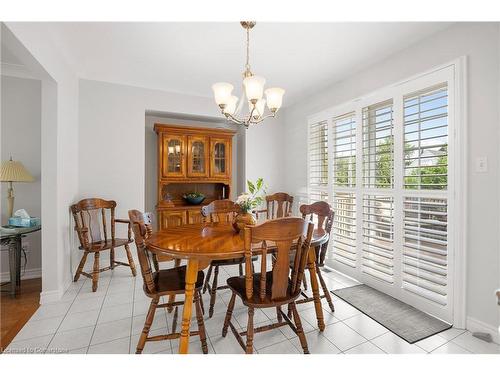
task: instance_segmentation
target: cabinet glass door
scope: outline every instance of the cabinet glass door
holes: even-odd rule
[[[230,173],[229,168],[230,153],[229,144],[228,140],[222,139],[217,139],[211,138],[211,177],[228,177]]]
[[[164,156],[162,172],[164,177],[185,177],[185,167],[184,154],[185,144],[184,137],[180,136],[165,136],[164,141]]]
[[[208,174],[208,160],[207,139],[204,137],[192,136],[188,136],[188,175],[191,176],[206,177]]]

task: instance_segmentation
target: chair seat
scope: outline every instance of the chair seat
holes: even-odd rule
[[[244,257],[240,257],[242,258],[225,259],[221,260],[214,260],[210,263],[214,266],[236,265],[237,265],[243,262],[244,261]],[[252,259],[252,261],[254,261],[258,259],[258,256],[253,256]]]
[[[111,240],[106,240],[98,241],[90,243],[88,247],[86,248],[79,246],[79,250],[80,249],[92,252],[96,252],[109,249],[114,248],[120,247],[131,243],[133,242],[133,240],[123,239],[118,238],[113,241]]]
[[[246,292],[245,282],[246,284],[245,276],[238,276],[227,279],[227,284],[231,290],[235,292],[242,300],[243,304],[252,307],[269,307],[278,306],[292,302],[300,295],[300,289],[294,294],[291,293],[291,280],[289,280],[289,284],[287,294],[285,297],[278,300],[271,300],[272,290],[271,292],[273,275],[272,271],[266,272],[266,291],[264,299],[260,299],[260,280],[261,274],[257,273],[253,274],[253,295],[251,299],[247,299]]]
[[[185,284],[186,266],[181,266],[173,268],[161,270],[153,273],[153,280],[155,284],[156,288],[156,294],[162,295],[167,294],[183,294],[185,291]],[[198,271],[197,280],[195,286],[196,289],[200,289],[203,285],[204,277],[204,271]],[[148,294],[146,290],[144,291]]]

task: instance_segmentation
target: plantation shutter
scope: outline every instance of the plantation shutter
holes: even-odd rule
[[[332,206],[335,213],[330,240],[333,248],[333,259],[341,263],[350,267],[356,267],[356,259],[357,255],[356,246],[356,208],[355,193],[344,193],[336,192],[334,194]]]
[[[328,200],[328,123],[326,120],[319,122],[313,123],[309,125],[308,147],[308,167],[309,191],[308,193],[310,202]]]
[[[447,190],[448,148],[448,94],[446,85],[441,85],[404,97],[404,131],[405,143],[404,188],[409,189]]]
[[[365,195],[363,199],[363,236],[362,259],[362,272],[381,280],[390,283],[394,283],[394,251],[393,247],[394,233],[394,200],[391,196],[371,195]]]
[[[443,305],[447,304],[447,268],[448,262],[447,239],[447,200],[443,199],[416,197],[404,197],[404,237],[403,260],[403,288],[420,296]]]
[[[356,184],[356,125],[354,112],[346,115],[337,117],[333,119],[332,133],[333,153],[333,182],[335,187],[354,187]]]
[[[363,109],[363,186],[369,188],[392,188],[394,179],[394,161],[393,126],[393,107],[392,100],[370,106]]]

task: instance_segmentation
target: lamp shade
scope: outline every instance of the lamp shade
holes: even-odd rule
[[[259,76],[251,76],[244,78],[243,83],[245,88],[245,92],[248,100],[257,100],[262,99],[265,82],[266,82],[264,78]]]
[[[232,95],[231,94],[233,89],[233,85],[224,82],[220,82],[212,85],[213,92],[214,94],[214,98],[217,105],[224,105],[224,106],[228,104]]]
[[[268,106],[270,110],[279,110],[282,104],[282,99],[285,92],[286,91],[280,88],[270,88],[265,91]]]
[[[8,160],[10,161],[2,161],[0,169],[0,181],[5,182],[33,182],[34,180],[33,176],[29,173],[22,163],[18,161]]]

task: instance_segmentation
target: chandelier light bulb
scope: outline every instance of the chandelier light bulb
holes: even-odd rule
[[[232,91],[234,87],[230,83],[220,82],[212,85],[212,87],[216,104],[220,106],[220,107],[224,107],[229,104],[231,96]]]
[[[266,90],[265,89],[265,93],[267,101],[267,105],[270,110],[275,112],[280,109],[282,105],[282,101],[285,90],[280,88],[270,88]]]
[[[264,86],[266,81],[263,77],[257,76],[251,76],[243,79],[243,84],[245,88],[245,92],[248,100],[253,101],[257,101],[263,97]]]

